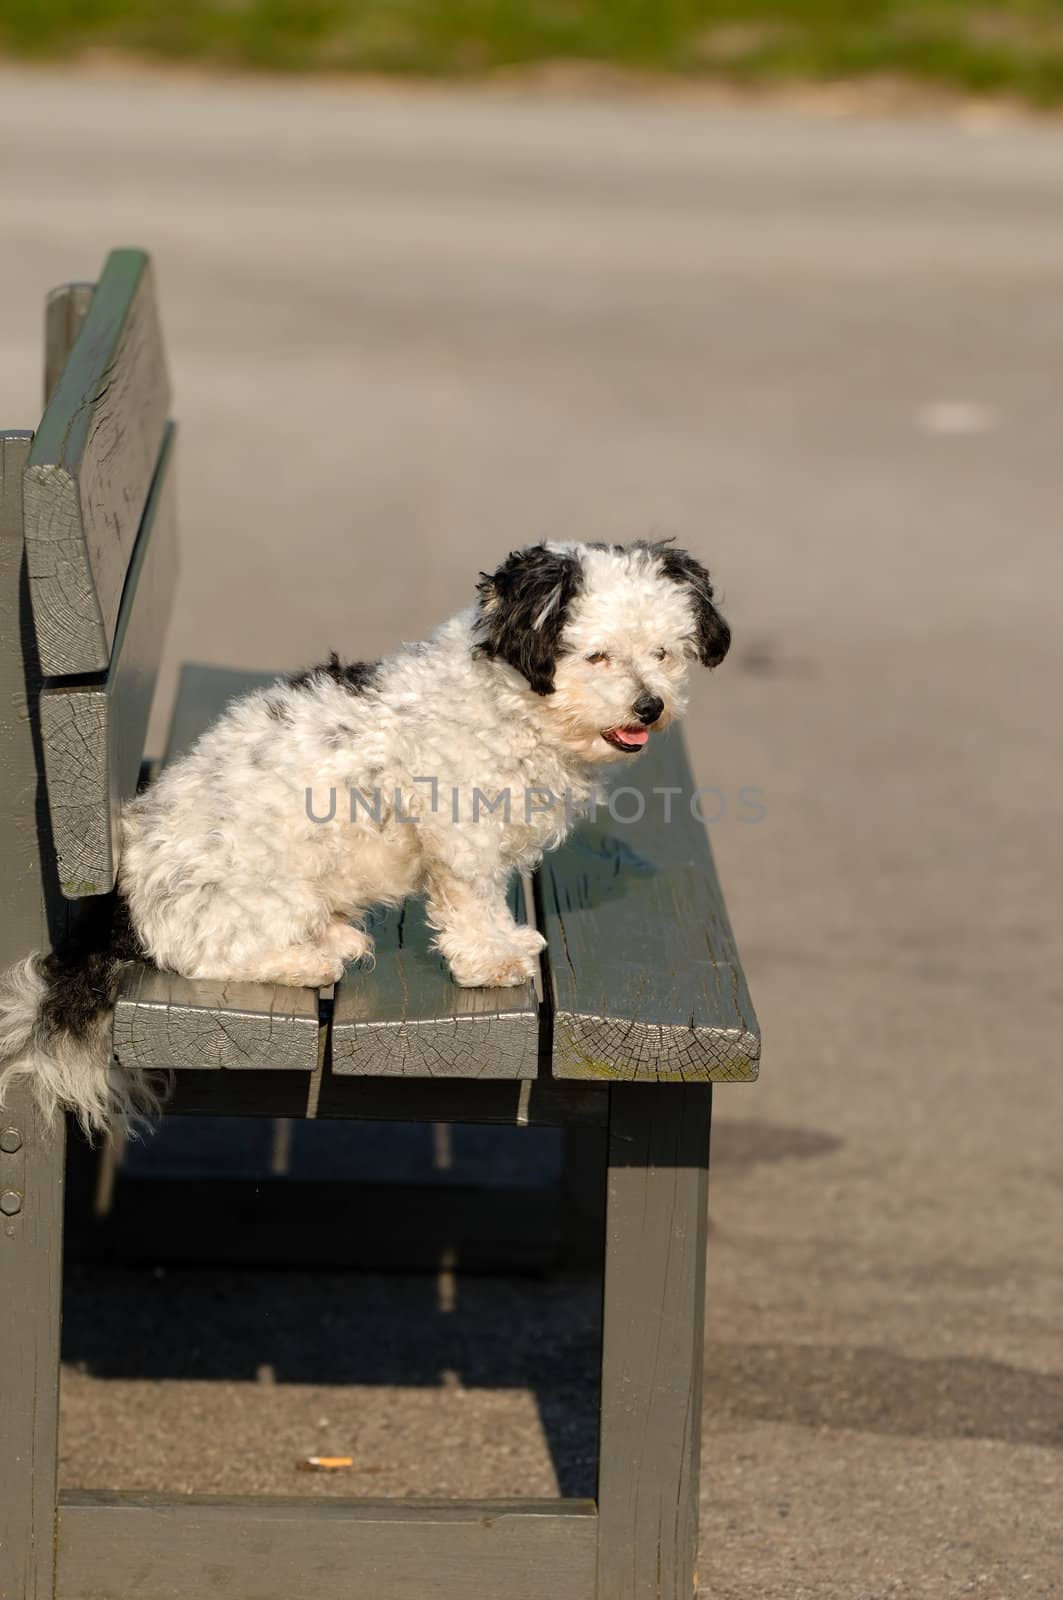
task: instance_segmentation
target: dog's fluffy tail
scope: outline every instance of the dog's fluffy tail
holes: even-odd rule
[[[121,967],[137,951],[131,947],[124,915],[95,936],[72,941],[49,955],[32,955],[0,976],[0,1108],[11,1085],[20,1079],[28,1079],[45,1122],[50,1123],[59,1110],[70,1110],[90,1136],[122,1127],[130,1131],[159,1114],[160,1083],[141,1071],[126,1071],[112,1062],[111,1023]]]

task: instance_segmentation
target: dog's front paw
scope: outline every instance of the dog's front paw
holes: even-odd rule
[[[522,949],[510,949],[482,954],[475,963],[453,958],[450,963],[453,978],[459,986],[474,988],[498,988],[522,985],[535,978],[536,962],[533,956]]]
[[[370,967],[375,966],[374,945],[373,938],[363,930],[340,918],[335,918],[328,926],[326,937],[331,948],[339,959],[345,963],[359,961]]]

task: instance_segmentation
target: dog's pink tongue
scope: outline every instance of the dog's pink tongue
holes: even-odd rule
[[[622,739],[627,745],[641,746],[647,744],[649,737],[649,730],[645,728],[634,728],[618,727],[610,731]]]

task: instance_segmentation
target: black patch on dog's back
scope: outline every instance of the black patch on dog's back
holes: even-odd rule
[[[536,694],[553,694],[555,669],[569,605],[582,586],[584,569],[577,555],[552,550],[542,543],[513,553],[494,574],[483,573],[478,588],[480,599],[480,633],[477,653],[505,661],[524,676]]]
[[[730,646],[731,634],[729,626],[713,603],[714,590],[708,570],[685,550],[662,544],[653,547],[659,558],[662,574],[673,581],[687,585],[694,600],[697,623],[697,641],[700,660],[705,666],[714,667],[724,659]]]
[[[287,679],[288,687],[295,689],[309,688],[317,684],[330,680],[353,694],[362,694],[374,685],[379,674],[380,662],[343,662],[336,652],[332,652],[326,662],[310,668]]]

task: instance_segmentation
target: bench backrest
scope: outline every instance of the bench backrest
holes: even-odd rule
[[[143,251],[127,249],[110,254],[97,286],[71,285],[50,295],[46,311],[46,407],[27,455],[21,484],[26,583],[41,679],[39,723],[51,834],[62,894],[71,900],[105,894],[114,887],[119,859],[118,815],[122,803],[135,789],[176,578],[175,425],[167,419],[170,395],[150,259]]]

